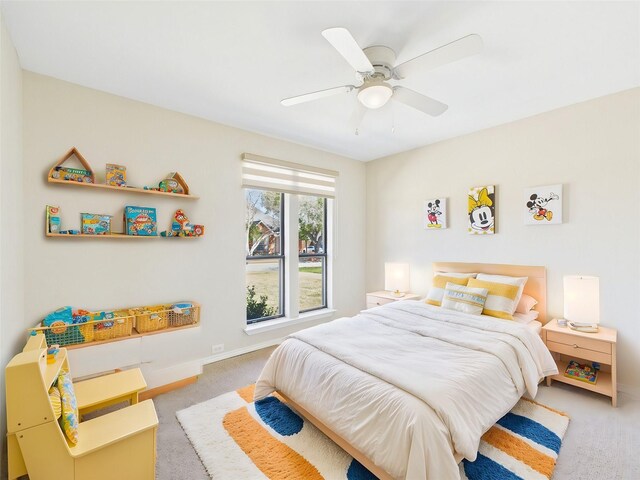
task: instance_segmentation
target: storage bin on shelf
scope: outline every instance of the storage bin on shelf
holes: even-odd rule
[[[108,320],[104,320],[94,321],[94,328],[93,332],[94,336],[94,341],[108,340],[132,335],[134,322],[134,317],[129,314],[127,310],[115,311],[115,318]]]
[[[168,312],[169,328],[191,325],[199,323],[200,311],[200,305],[194,302],[185,302],[183,303],[177,303],[173,305],[174,308]]]
[[[113,313],[115,318],[91,321],[83,321],[72,324],[58,324],[48,327],[40,326],[29,329],[29,333],[38,332],[42,332],[45,336],[48,345],[52,345],[56,344],[64,346],[87,343],[104,340],[108,340],[132,335],[133,317],[129,315],[128,311],[119,311]]]
[[[143,333],[155,331],[167,328],[168,326],[168,312],[170,311],[171,305],[164,304],[155,306],[139,307],[133,308],[129,310],[130,315],[135,316],[135,328],[139,333]]]
[[[172,328],[189,325],[198,324],[200,315],[200,305],[194,302],[180,302],[172,304],[164,304],[152,306],[131,308],[128,312],[135,317],[135,328],[139,333],[143,333],[155,331],[167,328]]]

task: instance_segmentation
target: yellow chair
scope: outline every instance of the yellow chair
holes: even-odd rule
[[[48,391],[62,369],[68,369],[67,350],[61,347],[54,364],[46,364],[46,341],[41,333],[30,338],[22,352],[15,356],[6,367],[6,394],[8,453],[8,479],[13,480],[28,473],[30,480],[49,480],[53,478],[64,480],[151,480],[155,479],[156,436],[158,421],[153,402],[149,400],[138,403],[138,393],[147,386],[138,368],[75,383],[76,398],[80,414],[127,400],[132,405],[78,424],[79,441],[75,446],[68,442],[56,419],[49,397]]]

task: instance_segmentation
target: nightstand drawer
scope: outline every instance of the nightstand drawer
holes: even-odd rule
[[[556,343],[565,345],[571,348],[577,348],[600,352],[611,355],[611,343],[606,342],[595,339],[584,338],[576,335],[567,334],[550,331],[547,334],[547,340]]]
[[[550,351],[586,360],[593,361],[609,365],[612,363],[612,357],[611,355],[588,349],[581,348],[577,346],[562,344],[547,340],[547,347]]]
[[[366,300],[367,306],[368,308],[372,308],[376,306],[384,305],[385,304],[392,303],[396,300],[384,298],[371,295],[367,295]]]

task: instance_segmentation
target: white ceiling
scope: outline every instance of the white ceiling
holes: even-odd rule
[[[24,69],[189,114],[363,160],[373,159],[640,85],[640,2],[159,2],[52,2],[2,1],[3,15]],[[320,34],[323,29],[334,26],[347,26],[361,47],[384,43],[396,51],[399,63],[470,33],[481,34],[486,46],[482,54],[403,80],[402,84],[448,104],[449,110],[435,119],[394,102],[367,115],[357,137],[349,127],[349,118],[356,102],[355,92],[292,107],[282,107],[278,101],[285,97],[354,82],[354,71]]]

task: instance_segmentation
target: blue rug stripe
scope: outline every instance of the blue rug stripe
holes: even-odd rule
[[[529,439],[540,445],[544,446],[559,454],[561,444],[561,440],[556,434],[537,422],[529,418],[508,412],[505,416],[496,422],[501,426],[521,436]]]
[[[265,423],[279,434],[283,436],[290,436],[299,433],[303,427],[303,419],[275,397],[269,396],[254,403],[256,411],[260,417]]]
[[[464,471],[468,478],[474,480],[523,480],[522,478],[498,463],[487,457],[479,453],[478,454],[476,459],[473,463],[463,458]]]
[[[378,477],[375,476],[360,463],[357,460],[353,459],[352,460],[347,471],[347,480],[378,480]]]

